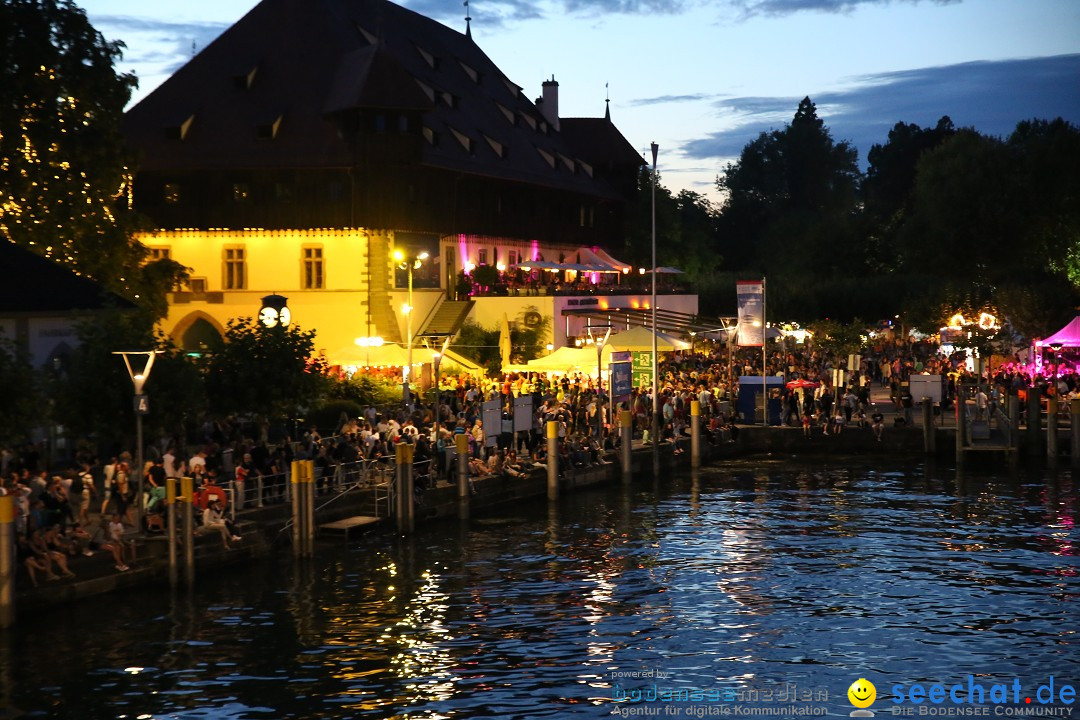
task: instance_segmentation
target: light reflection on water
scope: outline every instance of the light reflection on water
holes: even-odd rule
[[[0,653],[0,700],[35,717],[272,718],[356,717],[409,719],[595,717],[611,715],[616,671],[661,670],[672,688],[762,688],[788,684],[829,690],[833,714],[847,715],[846,688],[857,676],[869,677],[882,692],[893,683],[960,681],[970,674],[1039,684],[1049,675],[1080,682],[1077,492],[1070,475],[944,480],[919,465],[886,473],[855,465],[830,467],[765,463],[701,471],[658,493],[650,481],[568,496],[556,506],[534,501],[464,524],[448,521],[424,529],[413,538],[371,537],[346,545],[320,544],[316,561],[297,565],[286,555],[201,581],[195,599],[151,590],[119,594],[26,619]]]

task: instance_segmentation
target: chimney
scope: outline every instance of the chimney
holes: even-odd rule
[[[553,75],[551,80],[544,81],[542,84],[542,99],[538,104],[541,112],[556,132],[560,130],[559,118],[558,91],[559,85]]]

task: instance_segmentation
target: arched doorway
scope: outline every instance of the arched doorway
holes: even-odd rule
[[[174,333],[180,347],[185,353],[198,354],[214,353],[222,347],[224,341],[220,327],[212,317],[200,312],[190,315],[178,324]]]

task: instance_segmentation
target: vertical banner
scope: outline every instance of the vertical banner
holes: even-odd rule
[[[652,351],[632,351],[632,380],[633,386],[637,388],[646,387],[651,389],[653,377],[652,374]]]
[[[609,375],[611,394],[615,401],[626,399],[631,395],[633,386],[632,369],[632,353],[628,351],[612,352],[609,367]]]
[[[760,281],[737,281],[738,331],[737,345],[744,347],[751,346],[756,347],[764,345],[764,283]]]

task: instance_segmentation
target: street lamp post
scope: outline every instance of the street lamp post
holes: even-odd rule
[[[438,452],[437,444],[440,438],[440,422],[441,404],[440,381],[440,368],[442,357],[444,356],[452,336],[447,335],[441,347],[441,349],[433,353],[433,362],[435,393],[434,438],[433,442],[436,453]],[[437,462],[437,469],[441,463]]]
[[[134,386],[134,410],[136,417],[136,452],[135,467],[137,490],[135,519],[137,528],[142,532],[144,479],[143,465],[144,461],[143,425],[142,420],[143,416],[149,412],[148,398],[143,391],[153,365],[155,357],[160,351],[152,350],[150,351],[116,351],[112,354],[121,355]],[[145,356],[143,367],[137,371],[132,367],[131,356]]]
[[[430,255],[426,252],[422,252],[415,256],[411,255],[407,256],[400,250],[394,250],[393,257],[398,263],[397,267],[407,271],[408,287],[408,299],[405,311],[407,322],[407,339],[408,365],[403,374],[403,402],[407,404],[411,401],[410,388],[412,365],[413,335],[412,317],[413,309],[413,270],[420,268],[422,264]]]
[[[660,414],[658,372],[658,351],[656,317],[656,294],[657,272],[656,243],[656,192],[658,143],[652,142],[651,149],[653,163],[651,193],[652,278],[651,283],[652,362],[652,388],[653,404],[652,423],[653,465],[654,477],[659,477],[659,444]]]
[[[603,435],[603,412],[601,396],[602,386],[602,352],[610,336],[612,330],[611,326],[606,326],[606,332],[602,339],[597,338],[593,338],[597,351],[598,365],[597,388],[596,396],[598,424],[598,440],[602,451]],[[594,328],[590,326],[588,330],[589,335],[592,339],[592,332]],[[597,330],[602,329],[597,326]],[[610,389],[610,379],[609,381],[609,391]]]

